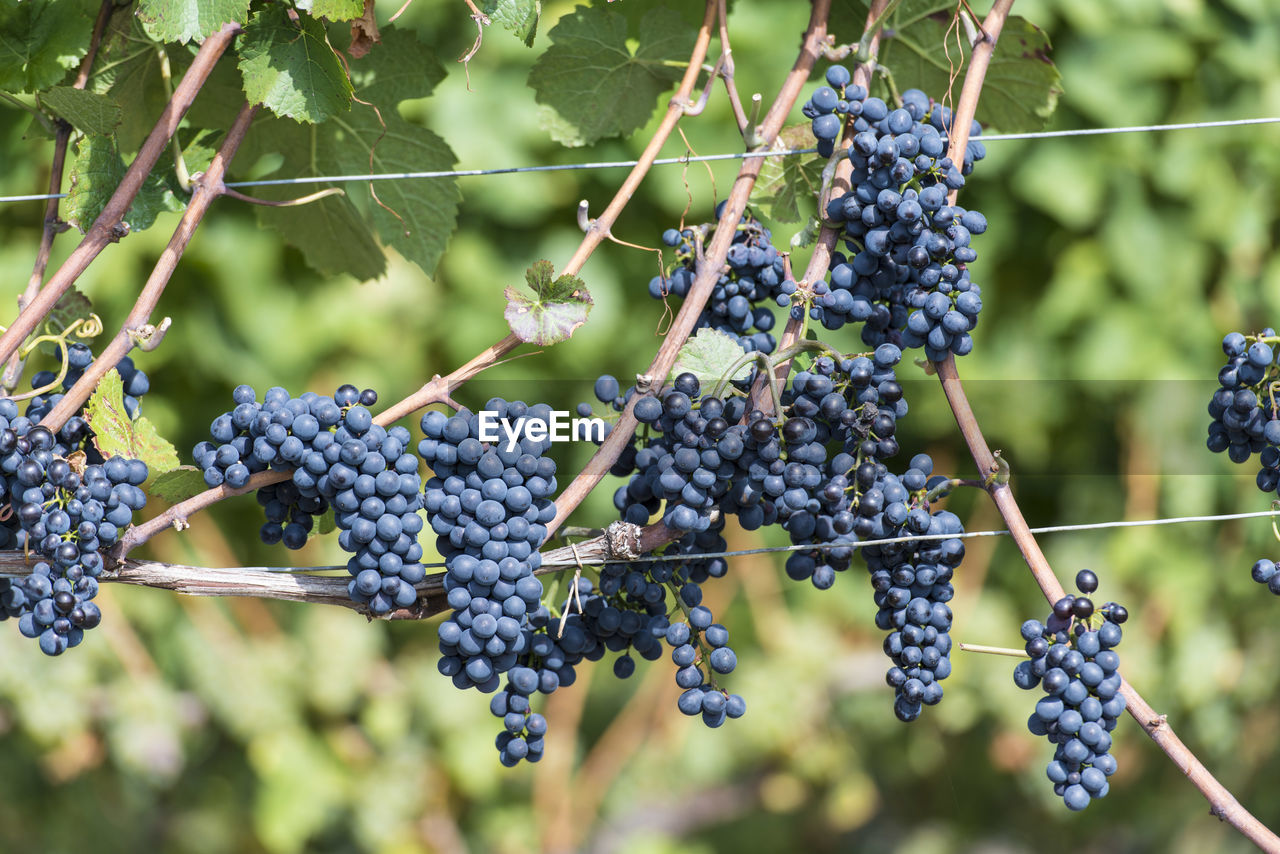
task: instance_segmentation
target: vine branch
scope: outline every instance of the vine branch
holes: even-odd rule
[[[227,191],[223,184],[226,170],[248,131],[257,107],[246,102],[242,107],[206,172],[192,179],[192,196],[180,221],[120,330],[49,413],[41,419],[41,424],[56,433],[68,419],[80,409],[104,376],[137,344],[140,330],[146,326],[192,237],[215,199]]]
[[[1125,697],[1128,712],[1210,803],[1212,814],[1229,823],[1261,849],[1268,852],[1280,852],[1280,838],[1240,804],[1233,794],[1215,778],[1172,729],[1164,715],[1159,715],[1128,681],[1122,679],[1121,694]],[[982,24],[982,36],[973,50],[970,65],[954,115],[949,155],[956,164],[962,162],[970,128],[991,56],[1013,0],[998,0]],[[1007,478],[997,476],[986,481],[986,488],[1040,589],[1051,605],[1066,594],[1029,527],[1015,498]],[[952,355],[948,354],[944,360],[934,364],[950,408],[977,467],[984,477],[999,471],[996,456],[991,452],[965,393]],[[955,201],[953,191],[948,203]]]
[[[79,245],[0,337],[0,362],[7,362],[52,309],[58,300],[105,247],[119,238],[119,227],[130,206],[176,130],[178,125],[220,58],[242,28],[236,23],[228,23],[205,40],[167,105],[113,194]]]
[[[368,615],[367,608],[351,600],[347,590],[350,579],[345,566],[294,568],[283,572],[264,568],[228,568],[200,567],[149,561],[123,560],[101,577],[102,581],[164,589],[192,596],[249,597],[345,607]],[[623,522],[616,522],[595,538],[544,552],[541,566],[534,574],[543,575],[610,560],[632,560],[678,539],[684,534],[669,528],[660,521],[643,528]],[[426,619],[448,610],[443,572],[428,576],[416,585],[420,600],[413,606],[392,612],[386,619]],[[0,555],[0,576],[21,577],[29,574],[31,565],[20,551],[2,551]],[[340,571],[341,575],[320,575],[314,573]]]

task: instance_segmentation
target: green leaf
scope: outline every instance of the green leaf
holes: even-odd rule
[[[349,199],[343,196],[332,196],[306,205],[288,208],[259,207],[257,211],[259,221],[277,231],[284,240],[300,250],[309,266],[328,275],[349,274],[360,280],[376,279],[386,271],[386,261],[384,253],[358,211]],[[300,195],[297,187],[262,187],[259,196],[266,198],[281,200]]]
[[[309,266],[327,275],[349,274],[361,280],[376,278],[386,270],[385,255],[359,211],[348,197],[332,196],[304,206],[281,208],[256,206],[258,221],[278,232],[284,240],[300,250]],[[300,125],[290,120],[268,119],[254,123],[237,157],[252,163],[264,154],[279,152],[286,157],[282,167],[269,175],[274,178],[298,178],[322,174],[319,163],[309,156],[318,144],[317,138],[331,125]],[[314,191],[316,186],[266,186],[255,189],[254,195],[267,199],[286,200]]]
[[[495,23],[510,31],[528,47],[532,47],[540,18],[541,6],[539,0],[485,0],[480,8]]]
[[[133,15],[117,14],[110,19],[86,89],[109,96],[122,110],[123,121],[113,132],[121,151],[135,151],[150,131],[168,99],[160,75],[161,62],[158,47],[147,35],[138,19]],[[196,100],[197,109],[204,103],[208,93],[206,88]],[[239,77],[236,73],[236,88],[242,102]]]
[[[1049,57],[1050,43],[1044,32],[1020,16],[1011,16],[1006,22],[993,54],[978,105],[976,119],[984,126],[1010,133],[1035,131],[1043,128],[1062,94],[1061,75]],[[901,89],[912,87],[920,88],[936,100],[942,100],[951,82],[953,71],[967,65],[970,51],[962,29],[958,45],[955,32],[947,39],[948,15],[921,17],[886,39],[882,49],[881,61],[894,72],[894,83]],[[960,76],[954,84],[958,93]]]
[[[683,68],[664,64],[664,60],[686,60],[695,35],[676,12],[666,8],[654,8],[645,14],[637,34],[629,34],[625,17],[603,7],[578,7],[564,18],[548,33],[554,44],[539,57],[529,75],[528,84],[536,91],[536,100],[553,108],[576,132],[556,137],[565,144],[590,144],[601,138],[627,135],[646,123],[654,112],[655,100],[683,75]],[[633,52],[628,41],[633,37],[638,45]]]
[[[350,61],[356,94],[369,104],[356,104],[350,113],[311,128],[277,120],[255,124],[241,155],[251,162],[258,153],[279,152],[287,157],[278,177],[442,170],[453,168],[457,158],[445,142],[433,132],[401,118],[394,105],[403,100],[428,96],[445,74],[432,52],[411,32],[388,28],[378,49],[363,58]],[[455,178],[348,183],[348,199],[329,199],[302,207],[259,211],[259,215],[305,252],[309,265],[328,273],[347,272],[362,279],[375,278],[385,270],[385,257],[370,233],[370,224],[383,243],[391,246],[431,275],[455,226],[460,197]],[[310,190],[277,188],[261,194],[273,198],[295,197]],[[301,226],[289,220],[301,217],[310,221]],[[352,199],[364,209],[364,222]]]
[[[685,371],[697,376],[703,388],[708,389],[725,379],[742,380],[750,375],[751,363],[742,364],[730,377],[730,372],[738,361],[747,353],[735,339],[722,331],[710,328],[703,328],[687,340],[678,353],[670,375],[672,379]]]
[[[323,23],[311,16],[301,16],[297,23],[291,21],[284,6],[271,6],[256,14],[246,26],[240,45],[239,65],[246,95],[252,103],[261,103],[277,115],[303,122],[318,123],[349,109],[353,90],[341,60],[328,43]]]
[[[575,276],[563,275],[553,280],[554,268],[548,260],[538,260],[526,271],[526,280],[533,293],[532,298],[514,288],[504,289],[508,304],[504,314],[512,331],[520,340],[542,346],[553,344],[568,339],[586,320],[593,302],[583,282]]]
[[[450,170],[457,160],[446,142],[430,130],[403,120],[393,108],[380,110],[386,128],[378,120],[378,112],[367,106],[358,106],[350,115],[338,118],[319,129],[317,156],[319,168],[333,174],[387,173]],[[368,200],[367,208],[379,238],[429,274],[433,274],[454,227],[461,198],[454,178],[438,178],[347,184],[351,198]]]
[[[800,155],[785,155],[766,158],[750,197],[750,205],[760,213],[780,223],[793,223],[801,221],[805,215],[816,210],[816,197],[821,188],[822,174],[828,160],[815,153]],[[809,122],[782,129],[771,148],[774,152],[814,148],[816,144]]]
[[[85,233],[96,219],[124,176],[126,168],[112,136],[86,135],[76,145],[64,215],[67,221]],[[124,221],[133,231],[151,227],[160,211],[181,211],[186,203],[177,195],[179,188],[170,183],[169,176],[152,171],[124,217]]]
[[[62,81],[68,70],[76,67],[86,52],[98,4],[89,0],[0,0],[0,90],[35,92],[43,90]]]
[[[120,106],[107,95],[65,86],[56,86],[41,94],[41,104],[84,133],[104,135],[111,134],[124,118]]]
[[[43,328],[48,328],[56,333],[60,333],[76,320],[87,318],[93,309],[91,301],[73,285],[58,299],[46,320]],[[43,341],[36,347],[39,351],[49,356],[56,356],[60,350],[57,344],[51,341]]]
[[[360,17],[364,10],[364,0],[300,0],[297,4],[298,8],[308,12],[317,17],[323,17],[333,21],[345,21]]]
[[[349,61],[354,92],[362,100],[382,106],[393,106],[404,100],[427,97],[446,76],[446,72],[432,49],[421,41],[412,31],[388,27],[382,31],[380,45],[364,57]]]
[[[158,435],[154,426],[145,418],[130,419],[124,405],[122,380],[117,370],[112,369],[101,380],[85,407],[85,419],[94,432],[93,444],[104,457],[120,456],[140,460],[147,464],[152,477],[176,469],[180,466],[176,450],[172,444]]]
[[[150,36],[157,41],[186,43],[191,40],[202,41],[227,23],[232,22],[244,23],[248,15],[249,0],[140,0],[137,14]]]
[[[149,481],[147,491],[149,495],[171,504],[176,504],[203,492],[208,489],[201,470],[193,466],[180,466],[174,469],[153,475]]]

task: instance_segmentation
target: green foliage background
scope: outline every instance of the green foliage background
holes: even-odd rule
[[[730,686],[747,698],[749,715],[714,732],[676,713],[670,668],[652,664],[624,685],[592,666],[545,704],[552,728],[545,762],[508,771],[497,764],[486,697],[458,692],[436,673],[434,624],[370,624],[345,609],[203,600],[110,585],[103,590],[104,624],[76,653],[51,661],[8,625],[0,633],[0,849],[58,852],[504,852],[568,850],[638,854],[750,851],[1232,851],[1249,849],[1129,720],[1116,733],[1120,768],[1108,797],[1077,816],[1061,808],[1043,775],[1047,746],[1024,731],[1031,700],[1010,683],[1011,660],[957,652],[945,702],[908,727],[895,721],[869,595],[857,569],[825,594],[787,582],[777,559],[743,558],[710,594],[741,658]],[[1206,452],[1203,438],[1222,334],[1280,320],[1279,129],[1267,127],[994,143],[962,197],[991,221],[975,270],[986,304],[974,354],[959,364],[988,437],[1013,464],[1014,486],[1032,525],[1268,509],[1248,470]],[[618,169],[463,179],[459,226],[433,278],[393,253],[385,277],[366,283],[315,274],[242,204],[224,198],[200,231],[159,308],[176,322],[161,348],[138,359],[153,381],[143,409],[186,455],[239,383],[325,391],[349,380],[394,400],[505,334],[501,294],[538,257],[562,266],[577,242],[576,201],[601,209],[625,173]],[[1043,543],[1064,581],[1083,565],[1100,571],[1103,595],[1129,604],[1123,671],[1242,802],[1269,825],[1280,828],[1280,604],[1247,577],[1250,563],[1279,549],[1265,521],[1051,535]],[[1066,89],[1050,127],[1069,128],[1280,115],[1280,18],[1267,0],[1026,0],[1015,10],[1047,31]],[[552,140],[525,80],[553,25],[573,4],[546,1],[533,51],[494,26],[466,74],[455,62],[476,36],[462,4],[416,0],[402,20],[434,45],[449,72],[430,99],[403,102],[400,116],[443,136],[467,168],[633,158],[655,121],[628,138],[568,151]],[[645,292],[655,255],[606,243],[582,271],[596,308],[571,341],[488,372],[459,395],[473,406],[496,394],[568,405],[586,398],[597,373],[629,376],[649,363],[663,311]],[[957,582],[955,639],[1016,646],[1020,622],[1047,609],[1011,544],[974,540]],[[151,542],[150,556],[200,565],[327,564],[345,560],[330,537],[289,555],[259,545],[254,501],[241,498]],[[656,168],[614,231],[619,238],[652,247],[693,198],[689,221],[702,221],[731,184],[734,165]],[[740,90],[772,97],[793,56],[808,4],[738,0],[731,16]],[[81,282],[110,328],[122,320],[177,216],[161,212],[156,226],[108,249]],[[973,475],[934,380],[911,371],[904,448],[931,451],[942,469]],[[0,194],[40,191],[50,148],[23,113],[0,104]],[[9,306],[29,274],[43,208],[28,202],[0,207],[2,299]],[[681,124],[698,154],[735,150],[739,143],[719,90],[704,115]],[[971,530],[1000,527],[988,502],[960,493],[950,502]],[[610,488],[601,488],[574,519],[595,526],[611,520]],[[562,455],[563,483],[584,460],[583,448]],[[833,22],[841,39],[857,39],[861,19]],[[732,534],[731,548],[760,545],[755,535]],[[56,243],[55,264],[76,242],[67,234]],[[400,3],[378,3],[383,21]]]

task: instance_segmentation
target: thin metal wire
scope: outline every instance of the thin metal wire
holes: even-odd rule
[[[978,538],[1011,535],[1007,529],[967,532],[956,534],[930,534],[849,542],[833,542],[784,546],[688,555],[647,555],[632,559],[586,560],[568,560],[561,562],[544,562],[542,566],[562,566],[566,568],[590,565],[683,561],[700,559],[842,548],[859,549],[875,546],[937,540]],[[1115,521],[1030,528],[1032,534],[1047,534],[1125,528],[1148,527],[1204,522],[1216,522],[1269,517],[1280,517],[1280,510],[1201,516],[1172,517],[1144,520]],[[347,569],[342,566],[285,567],[242,567],[247,569],[271,572],[318,572]],[[445,563],[423,563],[424,568],[441,568]]]
[[[638,160],[621,160],[568,164],[551,164],[535,166],[459,170],[336,175],[284,179],[266,179],[225,183],[228,188],[313,184],[350,181],[355,182],[470,177],[528,173],[570,171],[634,167]],[[994,134],[977,138],[973,141],[986,142],[1080,136],[1087,136],[1260,125],[1280,123],[1280,117],[1258,118],[1167,124],[1034,132],[1017,134]],[[681,165],[696,162],[706,162],[815,153],[815,148],[775,151],[758,151],[708,155],[659,158],[652,165]],[[0,197],[0,203],[48,200],[52,198],[65,198],[66,194],[25,194]]]
[[[636,559],[615,559],[592,562],[596,564],[662,561],[686,561],[699,559],[814,550],[820,551],[841,548],[859,549],[875,546],[925,541],[1002,536],[1012,535],[1007,529],[951,534],[930,534],[849,542],[833,542],[809,544],[687,555],[670,555],[648,556]],[[1032,534],[1041,534],[1137,527],[1144,527],[1280,516],[1280,509],[1247,513],[1206,516],[1175,517],[1147,520],[1117,521],[1031,528]]]

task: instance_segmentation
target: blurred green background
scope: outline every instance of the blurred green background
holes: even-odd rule
[[[623,684],[598,665],[542,704],[552,724],[546,760],[509,771],[498,766],[486,696],[459,692],[435,672],[435,624],[371,624],[348,610],[236,600],[214,601],[110,585],[100,594],[106,619],[80,650],[52,661],[8,625],[0,633],[0,850],[62,852],[617,852],[623,854],[783,851],[1236,851],[1249,849],[1129,719],[1116,732],[1120,768],[1107,799],[1070,815],[1042,774],[1050,749],[1024,730],[1032,699],[1011,684],[1011,659],[956,652],[944,702],[907,727],[895,720],[868,588],[857,568],[824,593],[786,581],[779,559],[739,558],[708,600],[731,631],[741,664],[727,684],[747,699],[748,716],[716,731],[677,713],[671,667],[654,663]],[[959,363],[985,431],[1013,465],[1015,491],[1035,526],[1268,509],[1250,470],[1205,451],[1203,439],[1223,334],[1280,322],[1280,127],[1258,127],[994,143],[961,199],[990,220],[974,270],[986,303],[974,353]],[[578,242],[577,200],[602,210],[625,173],[615,169],[463,179],[461,225],[433,279],[394,256],[387,278],[365,284],[316,276],[239,202],[221,200],[195,239],[159,308],[176,321],[162,348],[137,359],[153,381],[143,409],[186,454],[240,383],[328,391],[348,380],[395,400],[505,334],[500,293],[537,257],[562,266]],[[1123,672],[1220,778],[1265,823],[1280,828],[1280,602],[1248,578],[1253,560],[1280,551],[1266,520],[1054,535],[1042,541],[1064,582],[1085,565],[1100,572],[1102,596],[1129,604]],[[1280,115],[1280,14],[1269,0],[1024,0],[1014,10],[1048,30],[1066,90],[1051,128],[1096,127]],[[468,168],[633,158],[649,135],[568,151],[551,142],[524,79],[554,20],[572,4],[548,1],[534,52],[494,27],[466,74],[456,62],[476,35],[463,4],[416,0],[404,18],[435,44],[450,73],[431,100],[407,104],[404,114],[441,132]],[[598,373],[628,377],[648,365],[664,314],[645,289],[656,255],[606,243],[582,273],[596,301],[590,320],[569,342],[490,371],[458,395],[473,406],[496,394],[568,405],[586,399]],[[1019,623],[1048,610],[1011,543],[977,539],[958,575],[954,638],[970,643],[1017,646]],[[324,564],[345,560],[332,537],[290,554],[257,543],[257,506],[243,497],[149,543],[152,558],[203,565]],[[649,247],[682,216],[701,222],[730,185],[735,165],[657,167],[614,230],[618,238]],[[730,17],[741,89],[770,99],[793,58],[808,4],[738,0]],[[165,214],[154,228],[111,246],[80,282],[110,328],[122,320],[178,218]],[[925,450],[955,475],[974,476],[935,381],[906,368],[912,411],[903,426],[904,454]],[[26,115],[0,108],[0,194],[40,192],[47,177],[48,143],[26,138]],[[2,302],[10,306],[31,270],[42,206],[26,203],[0,206]],[[740,145],[719,90],[702,116],[681,123],[696,153],[732,152]],[[989,501],[961,491],[949,502],[971,531],[1001,527]],[[601,526],[613,517],[608,483],[575,515],[575,523]],[[563,484],[586,453],[571,447],[560,457]],[[841,40],[857,39],[862,21],[835,20]],[[730,548],[760,546],[760,536],[731,531]],[[65,234],[55,245],[55,265],[76,242]],[[849,349],[857,343],[848,330],[830,338]],[[383,21],[400,2],[378,3]],[[685,151],[677,135],[663,154]]]

